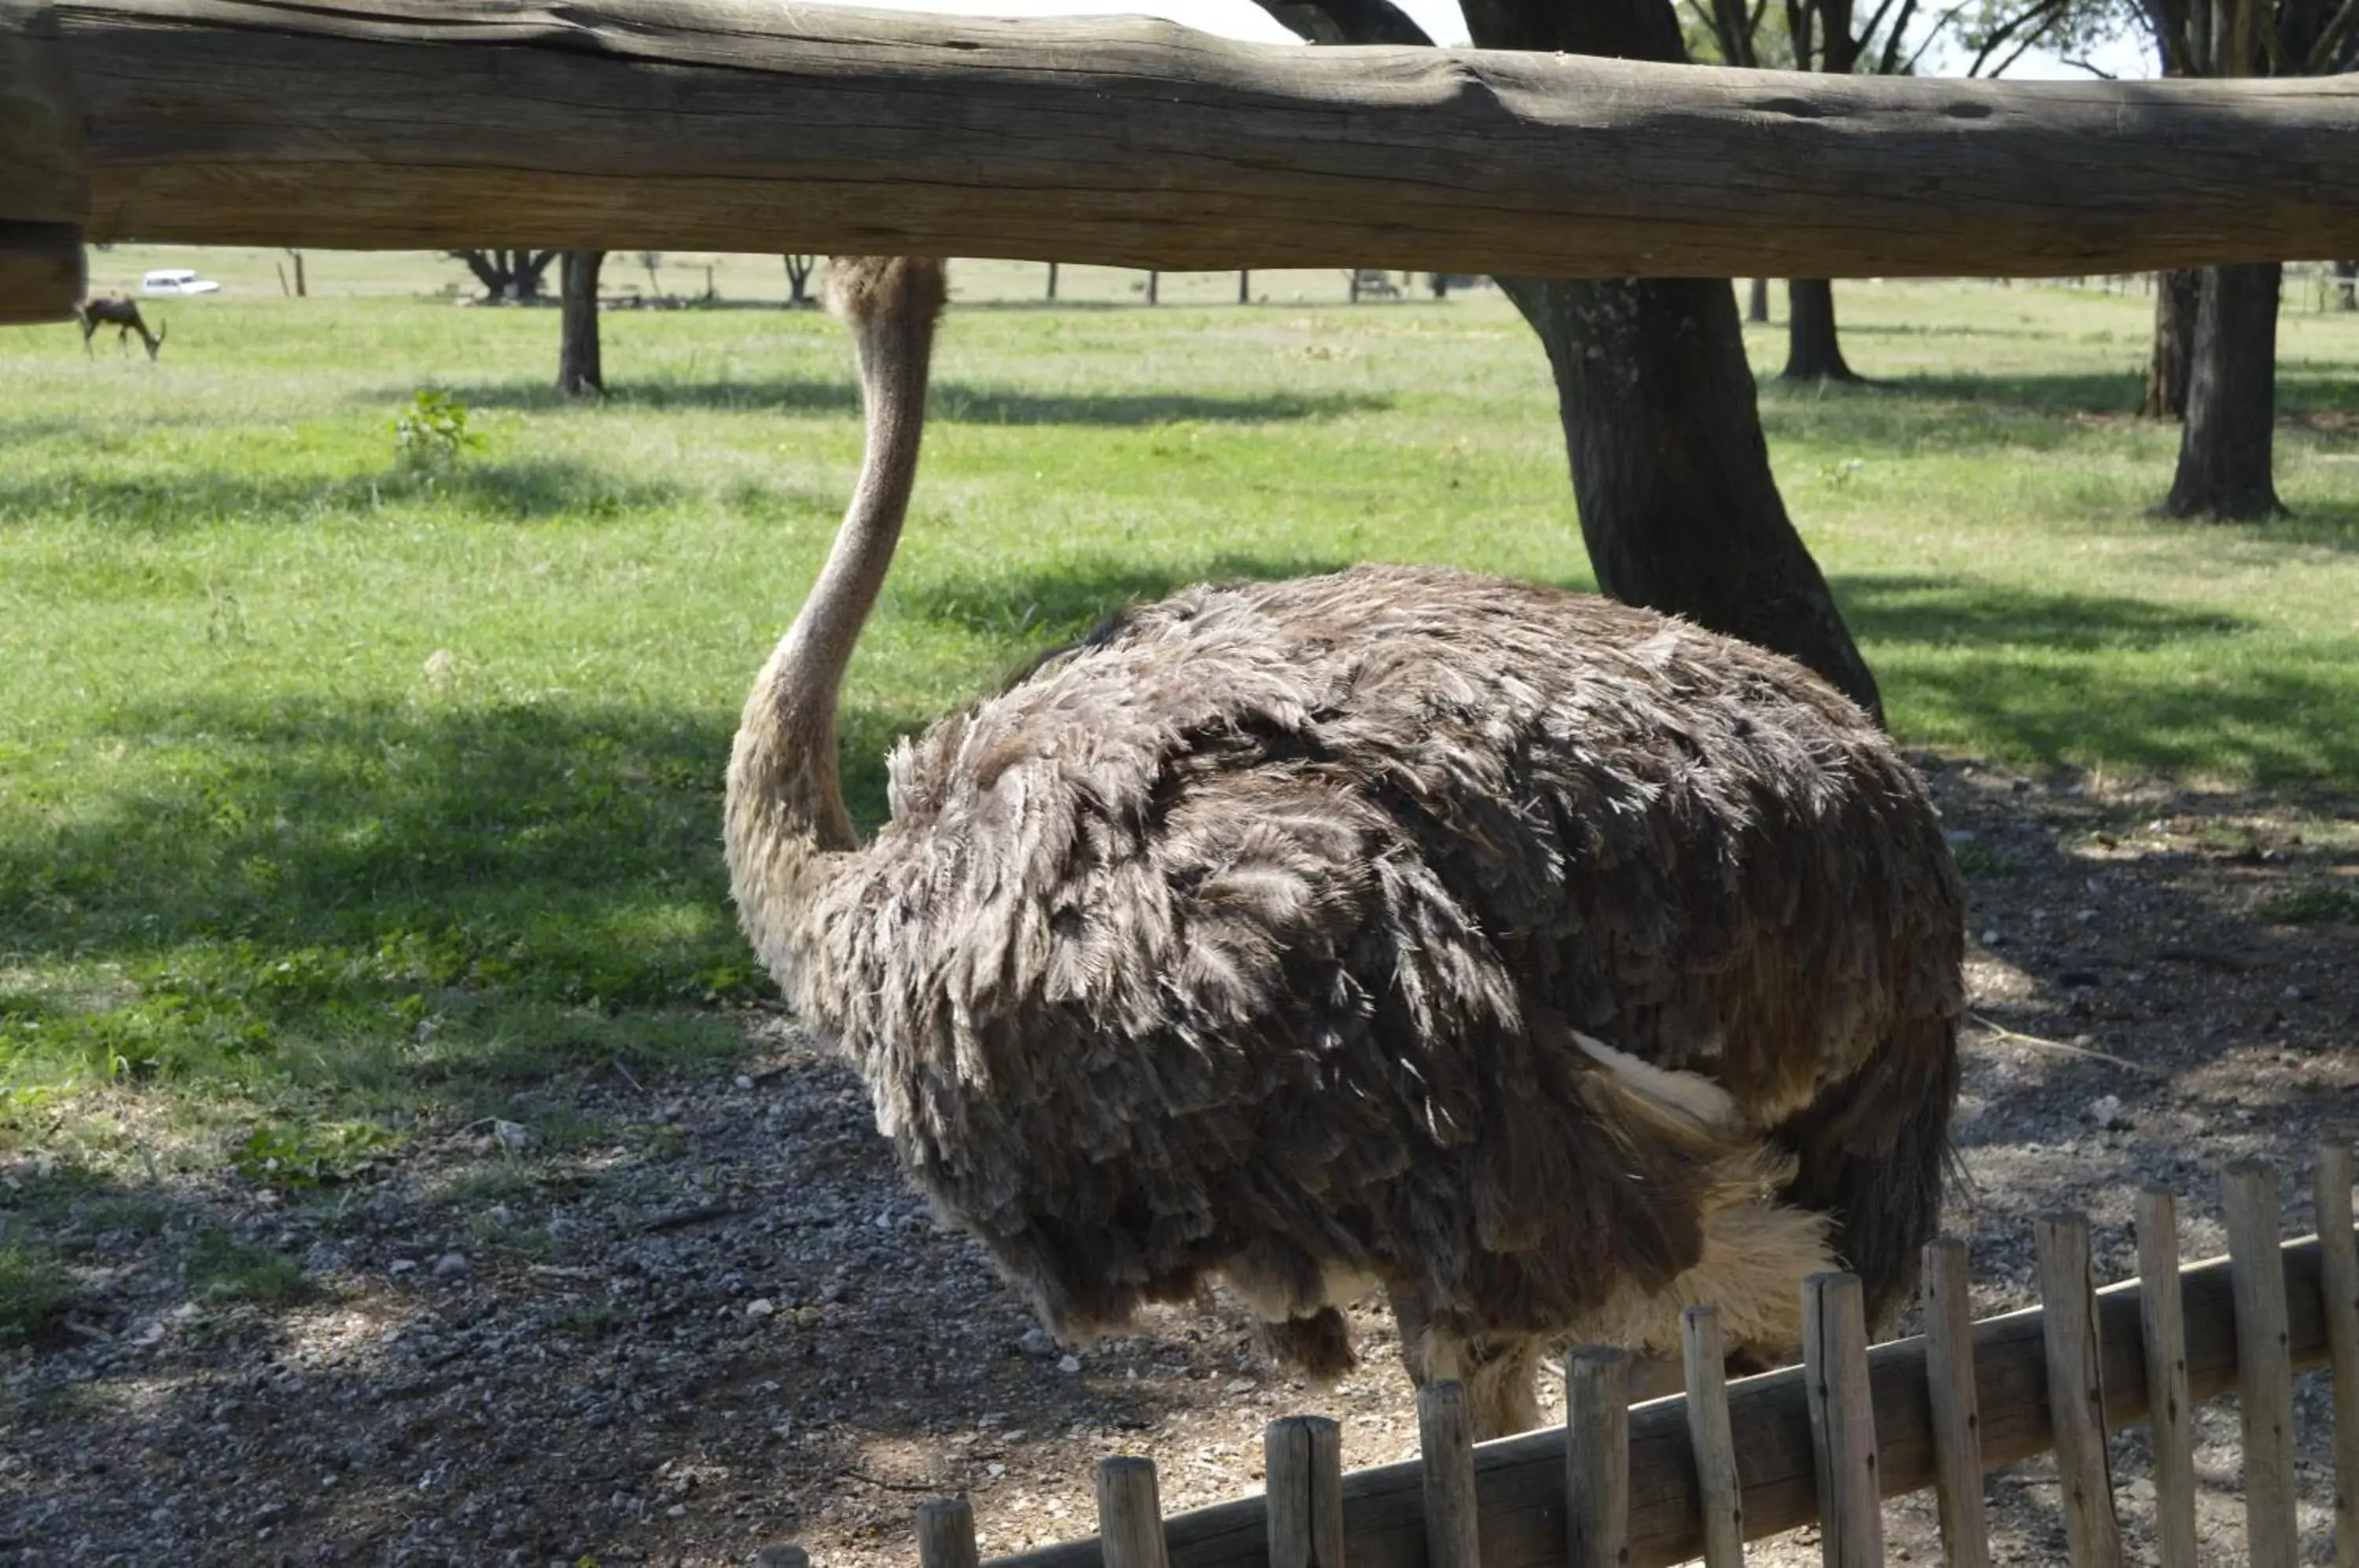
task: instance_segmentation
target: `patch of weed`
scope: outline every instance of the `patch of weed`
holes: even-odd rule
[[[271,1250],[241,1243],[224,1232],[213,1230],[201,1234],[190,1253],[187,1268],[192,1295],[203,1302],[283,1306],[301,1301],[310,1290],[298,1260]]]
[[[2014,875],[2022,869],[2020,863],[2013,856],[1977,841],[1967,841],[1951,844],[1952,858],[1961,872],[1968,875],[1996,876]]]
[[[2312,885],[2267,898],[2257,906],[2256,912],[2266,921],[2281,924],[2340,922],[2359,923],[2359,889],[2324,885]]]
[[[230,1164],[247,1178],[284,1189],[315,1188],[355,1181],[364,1175],[399,1143],[400,1136],[385,1127],[366,1122],[335,1121],[296,1124],[265,1124],[255,1127],[243,1141],[230,1150]]]
[[[14,1344],[38,1340],[55,1329],[72,1304],[76,1296],[62,1260],[51,1249],[30,1243],[0,1242],[0,1344]]]

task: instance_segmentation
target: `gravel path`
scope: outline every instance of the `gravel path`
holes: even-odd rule
[[[895,1177],[858,1084],[779,1018],[753,1017],[748,1054],[720,1076],[642,1084],[618,1073],[542,1089],[495,1124],[418,1130],[373,1180],[290,1197],[224,1168],[185,1179],[125,1171],[77,1187],[57,1241],[74,1256],[79,1304],[41,1342],[0,1352],[0,1562],[30,1564],[745,1563],[768,1543],[801,1541],[821,1568],[912,1563],[908,1511],[926,1494],[971,1493],[989,1555],[1091,1532],[1090,1465],[1117,1450],[1153,1455],[1172,1510],[1252,1490],[1265,1421],[1303,1409],[1343,1419],[1347,1465],[1390,1462],[1414,1451],[1414,1412],[1382,1318],[1361,1312],[1363,1370],[1320,1395],[1266,1375],[1233,1310],[1159,1311],[1130,1337],[1067,1357],[1031,1327],[964,1237],[938,1229]],[[2308,1153],[2322,1136],[2351,1137],[2359,1093],[2359,926],[2267,923],[2255,906],[2304,888],[2359,889],[2359,833],[2348,810],[2224,798],[2108,796],[1930,762],[1974,892],[1973,1038],[1957,1133],[1971,1181],[1951,1219],[1975,1247],[1980,1314],[2027,1302],[2032,1213],[2072,1204],[2093,1217],[2102,1278],[2134,1272],[2129,1208],[2137,1183],[2160,1180],[2187,1194],[2187,1257],[2219,1252],[2216,1171],[2231,1157],[2269,1155],[2288,1172],[2289,1227],[2306,1227]],[[1993,1485],[2003,1560],[2061,1559],[2052,1477],[2026,1465]],[[2241,1560],[2234,1408],[2203,1412],[2203,1521],[2220,1563]],[[282,1261],[274,1301],[195,1288],[187,1253],[201,1233]],[[2308,1535],[2324,1562],[2325,1415],[2314,1378],[2302,1389]],[[2145,1455],[2134,1433],[2116,1454],[2131,1545],[2150,1559]],[[1927,1499],[1889,1509],[1895,1561],[1939,1560]],[[40,1156],[1,1172],[0,1210],[60,1177]],[[1755,1549],[1756,1563],[1815,1562],[1807,1532]],[[76,1113],[138,1116],[132,1099]]]

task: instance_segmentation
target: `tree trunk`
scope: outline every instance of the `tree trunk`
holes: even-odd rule
[[[2149,419],[2184,419],[2187,410],[2190,363],[2200,300],[2200,272],[2176,269],[2156,274],[2154,341],[2140,413]]]
[[[1536,279],[1497,278],[1541,339],[1554,373],[1581,528],[1600,587],[1615,598],[1683,615],[1707,627],[1783,653],[1808,666],[1881,720],[1880,695],[1822,577],[1785,511],[1770,469],[1733,286],[1725,279]],[[1463,16],[1477,47],[1685,63],[1687,53],[1669,0],[1462,0]],[[1418,26],[1387,0],[1308,0],[1334,42],[1430,44]],[[1276,17],[1299,32],[1306,3],[1263,4]]]
[[[503,264],[506,276],[508,295],[520,302],[532,302],[541,298],[546,272],[549,265],[560,253],[551,250],[537,251],[518,249],[496,254],[506,258]]]
[[[563,252],[561,276],[561,343],[558,387],[562,393],[574,397],[601,396],[603,392],[599,334],[598,280],[604,252],[574,250]]]
[[[1763,278],[1756,278],[1751,281],[1746,320],[1749,323],[1767,324],[1771,321],[1769,279]]]
[[[2333,262],[2334,299],[2336,308],[2344,310],[2359,310],[2359,260],[2343,259]]]
[[[308,298],[304,254],[300,248],[286,247],[286,253],[293,263],[293,293],[296,298]]]
[[[1832,283],[1825,279],[1788,279],[1789,340],[1788,359],[1780,376],[1784,380],[1858,382],[1861,378],[1849,367],[1843,355],[1838,335]]]
[[[2206,517],[2222,521],[2258,519],[2284,511],[2273,488],[2274,378],[2281,267],[2277,263],[2204,269],[2191,357],[2186,418],[2177,474],[2162,511],[2172,517]]]
[[[1635,279],[1592,283],[1502,278],[1500,282],[1541,337],[1554,372],[1582,531],[1600,587],[1615,598],[1685,615],[1712,629],[1785,653],[1805,664],[1880,718],[1880,695],[1821,573],[1789,521],[1770,470],[1732,288],[1721,280]]]
[[[800,307],[809,303],[808,282],[816,264],[815,256],[801,254],[785,254],[782,258],[790,286],[788,307]]]

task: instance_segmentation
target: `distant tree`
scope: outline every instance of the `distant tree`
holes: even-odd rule
[[[561,339],[558,387],[562,393],[573,397],[599,396],[603,394],[598,303],[599,275],[606,252],[592,250],[564,251],[561,268]]]
[[[647,271],[649,281],[649,291],[651,295],[661,294],[658,270],[664,260],[664,253],[658,251],[642,251],[636,254],[636,261]]]
[[[816,256],[811,255],[789,255],[782,256],[790,289],[789,307],[809,306],[808,285],[816,265]]]
[[[1756,278],[1751,281],[1746,319],[1750,323],[1766,324],[1770,321],[1769,280],[1765,278]]]
[[[554,250],[505,249],[451,250],[443,254],[464,264],[483,286],[488,299],[528,302],[540,299],[546,272],[560,253]]]
[[[2276,340],[2282,281],[2282,265],[2267,263],[2206,268],[2200,272],[2193,330],[2186,353],[2185,408],[2180,455],[2172,486],[2160,509],[2166,516],[2247,521],[2284,511],[2273,483]],[[2233,7],[2192,0],[2139,0],[2139,12],[2170,76],[2215,78],[2332,74],[2359,68],[2359,5],[2309,0],[2244,0]],[[2162,305],[2158,305],[2158,358],[2162,354]]]

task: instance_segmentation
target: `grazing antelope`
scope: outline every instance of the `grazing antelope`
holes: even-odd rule
[[[128,334],[136,330],[142,339],[151,362],[157,359],[164,341],[164,331],[150,332],[135,301],[118,296],[87,299],[77,307],[77,316],[84,339],[86,354],[94,352],[91,345],[94,333],[103,326],[112,325],[118,329],[118,347],[126,345]]]

